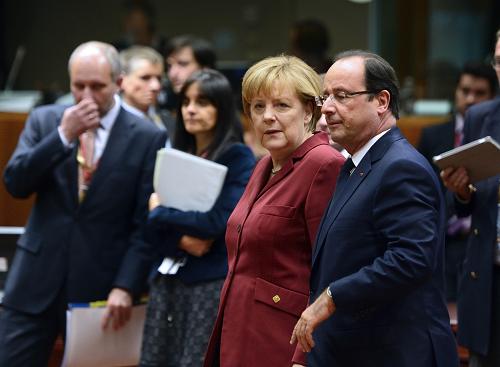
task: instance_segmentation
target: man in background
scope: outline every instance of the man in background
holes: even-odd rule
[[[498,81],[494,71],[491,66],[480,63],[467,63],[461,70],[455,92],[455,109],[453,118],[448,122],[428,127],[423,130],[418,149],[430,162],[439,175],[439,168],[433,164],[432,158],[437,155],[461,145],[463,138],[463,130],[465,113],[472,105],[492,98],[496,95]],[[460,268],[464,259],[467,239],[470,229],[470,217],[464,218],[458,218],[454,209],[453,195],[448,195],[443,186],[447,207],[447,233],[445,239],[445,280],[447,301],[455,303],[457,296],[457,291]]]
[[[324,24],[320,21],[315,19],[306,19],[295,22],[292,26],[289,32],[290,50],[291,54],[300,58],[315,70],[319,75],[327,72],[332,63],[330,58],[326,55],[330,46],[330,39],[328,30]]]
[[[174,115],[178,105],[177,96],[188,77],[196,71],[205,68],[215,68],[216,60],[216,55],[211,45],[203,39],[188,35],[182,35],[172,38],[167,47],[165,57],[167,68],[168,85],[160,96],[160,102],[163,108],[167,109]]]
[[[468,241],[458,295],[457,309],[458,313],[458,343],[468,348],[470,352],[470,367],[500,367],[500,216],[500,175],[490,177],[471,186],[468,174],[464,167],[450,167],[440,173],[446,188],[455,194],[455,206],[459,217],[471,215],[472,227]],[[498,98],[478,104],[469,109],[465,119],[463,144],[465,144],[486,136],[490,136],[500,143],[500,99]],[[500,29],[496,35],[496,42],[492,64],[500,82]]]
[[[155,20],[155,15],[157,12],[153,5],[148,0],[125,0],[123,3],[123,10],[122,21],[124,33],[121,38],[113,43],[117,50],[121,51],[130,47],[137,45],[152,47],[160,53],[164,53],[168,39],[157,32],[157,28]]]
[[[36,200],[23,234],[20,239],[6,282],[3,308],[0,312],[0,366],[46,366],[57,335],[65,333],[65,320],[68,303],[77,303],[108,300],[102,323],[103,328],[119,329],[130,319],[133,298],[143,290],[149,267],[149,254],[139,250],[143,245],[141,230],[147,215],[147,203],[152,190],[152,177],[156,151],[165,143],[165,133],[122,109],[117,93],[121,82],[121,68],[118,53],[111,45],[95,41],[82,44],[73,51],[68,63],[72,93],[76,104],[70,107],[51,105],[35,109],[29,116],[16,148],[4,171],[4,182],[9,193],[18,198],[25,198],[35,193]]]
[[[167,131],[170,143],[174,135],[175,121],[168,113],[160,113],[157,108],[157,98],[161,90],[164,69],[163,64],[163,57],[156,51],[150,47],[142,46],[134,46],[120,52],[120,58],[122,63],[123,75],[123,79],[121,85],[122,104],[125,110],[131,113],[154,123],[159,128]]]

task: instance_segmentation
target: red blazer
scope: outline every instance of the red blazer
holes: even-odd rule
[[[289,342],[294,326],[308,302],[312,247],[322,215],[332,195],[339,171],[344,161],[342,155],[328,145],[327,133],[316,133],[299,147],[276,175],[269,180],[272,162],[269,156],[265,157],[258,163],[243,195],[228,221],[226,235],[229,269],[222,291],[218,315],[208,348],[204,366],[234,367],[239,366],[291,366],[293,362],[305,364],[305,355]]]

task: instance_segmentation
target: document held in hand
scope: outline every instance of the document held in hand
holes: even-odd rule
[[[165,148],[158,151],[156,161],[154,175],[154,188],[160,199],[162,205],[185,211],[193,210],[203,212],[209,211],[213,206],[221,191],[227,171],[227,167],[223,165],[175,149]]]
[[[79,367],[98,366],[102,367],[129,366],[137,365],[139,361],[146,305],[133,306],[131,319],[120,330],[114,330],[110,325],[105,331],[101,327],[101,322],[105,307],[105,301],[95,307],[95,303],[70,305],[67,315],[66,338],[64,355],[62,367]]]
[[[441,170],[450,167],[458,167],[462,166],[466,168],[471,183],[477,182],[500,173],[500,147],[499,143],[489,136],[488,136],[458,147],[441,154],[433,157],[433,161]]]

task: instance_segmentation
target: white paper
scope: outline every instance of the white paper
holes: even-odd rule
[[[106,331],[101,329],[101,321],[105,308],[79,307],[73,308],[67,311],[67,330],[64,357],[62,367],[88,367],[92,366],[107,367],[137,365],[139,361],[146,305],[133,306],[131,318],[122,329],[116,330],[109,326]]]
[[[154,177],[154,188],[160,199],[161,205],[170,207],[185,211],[193,210],[203,212],[209,211],[213,206],[221,191],[227,171],[227,167],[223,165],[174,149],[160,149],[157,154]]]
[[[178,259],[171,258],[169,257],[165,257],[162,262],[160,266],[158,267],[157,271],[164,275],[169,274],[177,274],[178,271],[180,267],[184,266],[186,263],[186,258]]]

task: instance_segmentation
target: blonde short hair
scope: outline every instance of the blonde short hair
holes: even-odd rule
[[[309,66],[297,57],[284,55],[273,57],[269,57],[262,60],[253,65],[244,75],[242,85],[242,100],[244,113],[250,117],[250,105],[253,98],[259,95],[271,95],[273,87],[277,85],[280,87],[291,87],[304,105],[310,104],[313,113],[308,128],[311,132],[315,130],[316,123],[321,115],[321,109],[315,105],[315,97],[321,94],[320,80],[318,74]]]
[[[144,46],[132,46],[120,52],[120,59],[123,73],[127,75],[135,71],[137,63],[137,61],[144,60],[148,62],[153,65],[161,65],[163,69],[163,57],[157,51],[150,47]]]

